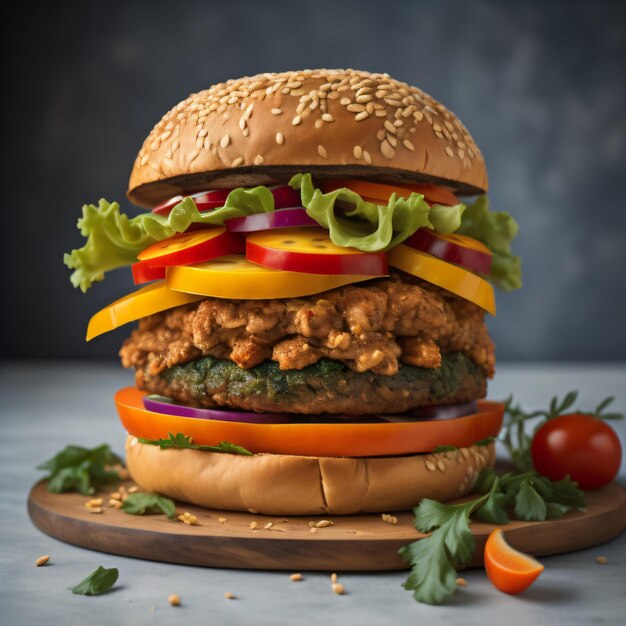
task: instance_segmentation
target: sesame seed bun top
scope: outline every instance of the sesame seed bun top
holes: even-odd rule
[[[354,177],[385,182],[407,183],[428,180],[450,185],[460,194],[486,192],[488,185],[484,160],[473,139],[458,118],[438,102],[417,88],[390,78],[387,74],[372,74],[364,71],[323,69],[264,74],[227,81],[192,95],[178,104],[159,121],[145,141],[137,157],[130,177],[128,197],[139,206],[151,207],[175,195],[208,189],[278,183],[301,171],[311,172],[316,178]]]

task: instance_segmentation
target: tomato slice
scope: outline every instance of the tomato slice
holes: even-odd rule
[[[132,275],[134,284],[137,285],[156,280],[160,280],[165,278],[166,271],[165,267],[153,267],[146,261],[139,261],[131,266]]]
[[[333,275],[309,274],[271,269],[253,263],[238,255],[229,255],[210,261],[194,265],[174,266],[167,268],[166,281],[169,288],[178,291],[212,297],[235,299],[269,299],[297,297],[319,293],[351,283],[369,280],[372,276],[360,275]]]
[[[248,235],[246,242],[246,258],[250,261],[270,268],[296,272],[333,275],[356,274],[372,276],[388,275],[387,257],[383,252],[369,253],[336,245],[331,241],[327,229],[308,227],[304,229],[293,228],[276,231],[265,231]]]
[[[165,277],[164,268],[168,266],[194,264],[210,260],[225,255],[243,252],[246,247],[242,236],[228,232],[225,226],[181,233],[154,244],[145,249],[138,255],[139,263],[132,266],[134,280],[136,284],[147,281],[141,279],[152,280]],[[150,270],[156,268],[161,268],[160,272]]]
[[[382,456],[421,453],[429,453],[439,445],[470,446],[475,442],[498,434],[501,428],[504,406],[500,402],[478,401],[479,412],[472,415],[448,420],[393,423],[289,424],[257,424],[188,418],[147,411],[143,406],[142,398],[146,394],[133,387],[125,387],[115,394],[115,403],[122,423],[129,434],[137,437],[153,439],[167,438],[169,433],[182,433],[193,438],[194,444],[213,445],[222,441],[234,442],[255,453],[260,452],[306,456],[347,457]]]
[[[492,253],[484,244],[470,237],[456,234],[444,235],[427,228],[420,228],[408,239],[404,243],[409,246],[427,253],[446,261],[460,265],[478,273],[489,274],[491,270]]]
[[[164,310],[202,299],[202,296],[182,293],[168,289],[165,283],[161,281],[147,286],[123,297],[97,312],[89,321],[86,339],[88,341],[97,336],[108,332],[125,324]]]
[[[426,253],[403,244],[400,244],[388,252],[389,262],[391,266],[423,279],[479,306],[494,315],[496,311],[494,291],[492,285],[482,278],[464,268],[448,263]]]
[[[387,204],[390,196],[394,193],[401,197],[407,197],[414,192],[423,194],[428,204],[441,204],[451,206],[459,204],[459,200],[449,188],[429,183],[416,183],[408,185],[390,185],[368,181],[345,179],[322,182],[323,191],[328,192],[343,187],[350,189],[365,199],[380,204]]]

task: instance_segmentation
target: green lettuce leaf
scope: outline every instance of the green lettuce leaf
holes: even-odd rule
[[[308,215],[329,231],[330,239],[337,245],[356,248],[368,252],[387,250],[407,239],[420,227],[435,228],[438,232],[451,233],[458,229],[464,209],[463,203],[451,208],[438,205],[430,206],[426,203],[422,194],[413,193],[407,198],[398,197],[395,193],[391,195],[387,205],[379,205],[364,200],[356,193],[346,188],[341,188],[326,194],[314,186],[311,174],[297,174],[288,183],[293,189],[300,190],[302,204],[306,209]],[[349,205],[348,210],[336,212],[334,207],[337,202]]]
[[[193,223],[212,225],[222,225],[226,219],[275,210],[272,192],[263,186],[250,189],[237,188],[229,194],[224,207],[208,212],[199,212],[192,198],[187,197],[174,207],[168,216],[145,212],[131,219],[120,211],[120,205],[116,202],[110,203],[102,198],[97,206],[91,204],[83,206],[83,214],[77,225],[82,235],[87,238],[87,244],[64,255],[64,263],[74,271],[71,276],[71,283],[85,292],[94,282],[103,280],[105,272],[135,263],[138,253],[150,245],[184,231]]]
[[[465,209],[458,233],[469,236],[480,241],[488,247],[493,254],[491,275],[487,278],[498,288],[505,291],[511,291],[521,287],[521,258],[511,254],[510,245],[512,240],[518,232],[518,224],[507,212],[489,212],[489,200],[485,194]]]

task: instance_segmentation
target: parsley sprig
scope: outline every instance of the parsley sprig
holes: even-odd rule
[[[578,391],[569,391],[561,401],[557,396],[552,398],[548,410],[540,410],[527,413],[518,405],[513,404],[513,398],[512,394],[505,402],[505,421],[503,427],[503,434],[500,440],[505,446],[515,467],[522,472],[531,471],[533,468],[530,448],[534,434],[546,422],[568,412],[573,412],[572,408],[578,399]],[[612,396],[602,401],[593,411],[575,411],[575,412],[587,414],[603,420],[615,420],[624,418],[622,414],[615,412],[605,412],[614,400]],[[538,420],[530,434],[526,431],[526,423],[532,420]]]
[[[74,445],[69,445],[53,457],[37,467],[37,469],[48,471],[48,490],[53,493],[71,492],[76,491],[84,495],[92,495],[100,486],[121,480],[119,474],[111,468],[122,463],[121,458],[111,451],[110,445],[103,444],[97,447],[90,449]]]
[[[144,444],[157,445],[162,449],[169,449],[173,448],[184,449],[190,449],[213,452],[253,456],[253,453],[238,445],[223,441],[215,446],[199,445],[193,443],[192,437],[186,436],[182,433],[173,434],[169,433],[168,438],[152,439],[138,438],[139,442]]]
[[[419,540],[401,548],[399,552],[403,559],[411,565],[411,572],[403,586],[412,592],[416,601],[431,604],[440,604],[456,591],[457,570],[467,565],[475,550],[475,540],[470,528],[470,519],[499,524],[507,524],[511,510],[516,520],[539,521],[560,517],[571,509],[584,510],[584,493],[568,478],[555,483],[533,471],[517,474],[510,472],[499,477],[492,468],[481,471],[475,489],[482,495],[461,504],[444,504],[426,498],[414,509],[416,529],[422,533],[431,533],[428,537]]]
[[[99,595],[109,590],[115,583],[118,580],[119,572],[117,568],[113,568],[107,569],[100,566],[82,581],[70,589],[74,594],[85,595]]]
[[[176,513],[175,503],[170,499],[154,493],[137,492],[128,495],[124,501],[121,508],[123,512],[134,515],[155,514],[163,513],[170,519],[175,517]]]

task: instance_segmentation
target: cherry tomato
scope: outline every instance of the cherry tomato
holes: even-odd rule
[[[531,447],[533,463],[538,472],[553,480],[562,480],[567,474],[585,490],[595,489],[606,485],[614,479],[620,467],[622,454],[620,442],[614,430],[605,422],[591,415],[579,414],[568,414],[551,419],[539,428],[534,437]]]

